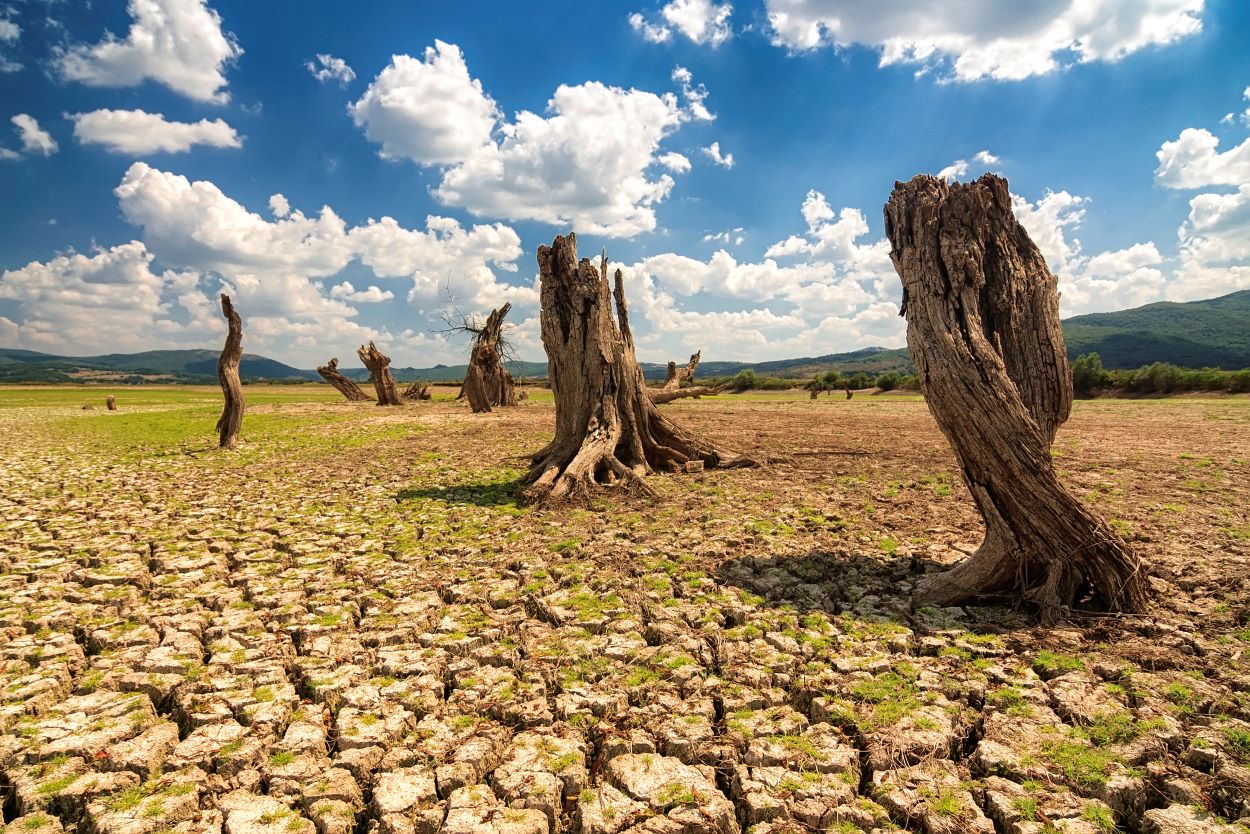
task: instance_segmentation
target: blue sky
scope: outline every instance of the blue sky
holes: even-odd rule
[[[480,311],[512,300],[521,355],[540,359],[534,253],[538,245],[573,227],[586,256],[602,247],[626,270],[641,358],[660,362],[703,349],[705,358],[759,360],[903,344],[897,284],[882,237],[881,208],[894,182],[922,172],[966,179],[994,170],[1009,178],[1019,215],[1059,277],[1065,314],[1213,296],[1250,286],[1250,7],[1239,0],[1065,0],[865,3],[852,0],[686,0],[528,5],[498,2],[357,3],[218,0],[29,0],[0,10],[0,345],[71,354],[219,345],[223,329],[215,294],[228,289],[247,321],[246,349],[309,368],[335,354],[354,364],[354,345],[373,338],[401,365],[462,362],[466,347],[433,334],[450,295],[461,309]]]

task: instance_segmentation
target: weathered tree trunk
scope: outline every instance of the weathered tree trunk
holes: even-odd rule
[[[819,389],[815,388],[811,388],[810,399],[814,400],[818,399]]]
[[[541,333],[548,360],[548,378],[556,401],[556,434],[552,442],[532,456],[532,467],[525,480],[529,500],[555,500],[588,495],[595,484],[621,484],[654,494],[641,478],[655,469],[677,469],[690,460],[702,460],[708,467],[748,465],[752,462],[703,440],[664,417],[647,394],[629,325],[621,271],[615,273],[616,320],[612,315],[612,296],[606,276],[607,260],[604,254],[599,271],[587,259],[577,260],[575,235],[557,236],[551,246],[540,246],[537,254],[541,284]]]
[[[896,187],[885,208],[886,233],[892,245],[891,257],[902,281],[908,343],[928,407],[953,448],[986,527],[986,537],[977,552],[951,570],[922,578],[912,600],[916,606],[958,604],[982,595],[1009,592],[1037,603],[1042,620],[1052,622],[1087,593],[1111,611],[1141,611],[1148,602],[1149,588],[1143,565],[1109,526],[1080,503],[1057,479],[1049,452],[1057,429],[1069,417],[1072,391],[1058,309],[1056,282],[1036,246],[1013,216],[1007,181],[990,174],[971,184],[957,184],[922,175]]]
[[[511,307],[510,303],[506,303],[492,312],[482,327],[475,335],[470,360],[462,390],[474,413],[489,412],[495,406],[506,407],[516,405],[516,396],[512,377],[503,365],[502,338],[502,323]]]
[[[848,386],[845,390],[845,400],[851,400],[853,396],[852,390]]]
[[[239,373],[239,366],[242,354],[242,326],[241,319],[227,294],[222,293],[220,297],[222,310],[228,324],[228,334],[218,364],[217,373],[224,397],[223,411],[216,425],[216,429],[219,433],[219,447],[227,449],[234,448],[237,443],[245,408]]]
[[[400,394],[401,398],[405,401],[431,400],[430,388],[430,384],[419,381],[414,381]]]
[[[117,407],[116,403],[115,396],[109,395],[106,400],[107,409],[110,411],[116,411]]]
[[[335,356],[327,364],[316,368],[319,375],[329,384],[345,396],[348,401],[355,402],[363,402],[371,399],[355,381],[338,372],[338,360]]]
[[[655,404],[663,404],[679,398],[709,396],[714,396],[724,390],[729,386],[693,386],[694,375],[701,358],[701,350],[692,355],[689,362],[683,366],[678,366],[676,362],[670,360],[664,386],[659,389],[648,389],[647,393]]]
[[[390,358],[379,351],[371,340],[368,346],[361,346],[356,350],[362,363],[371,371],[371,379],[375,387],[378,405],[395,406],[403,405],[397,391],[395,382],[389,368]]]

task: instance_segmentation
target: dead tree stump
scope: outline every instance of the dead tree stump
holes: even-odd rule
[[[241,319],[227,294],[222,293],[220,297],[222,310],[228,324],[228,334],[218,363],[217,374],[224,397],[223,411],[216,425],[216,429],[219,433],[219,448],[230,449],[236,446],[245,408],[239,372],[239,366],[242,354],[242,328]]]
[[[1056,283],[1041,254],[1013,215],[1007,180],[988,174],[970,185],[920,175],[906,184],[897,183],[884,212],[893,263],[902,281],[908,343],[927,404],[960,462],[972,496],[986,523],[986,537],[976,553],[949,571],[923,577],[912,600],[915,606],[959,604],[982,595],[1008,593],[1036,603],[1043,621],[1052,622],[1083,598],[1114,611],[1142,611],[1150,593],[1141,561],[1105,522],[1089,511],[1058,481],[1049,452],[1057,429],[1069,416],[1072,391],[1059,315]]]
[[[653,496],[654,492],[641,478],[653,470],[677,470],[690,460],[701,460],[707,467],[751,465],[751,461],[709,443],[664,417],[646,392],[642,371],[637,363],[620,270],[615,273],[616,319],[612,314],[612,296],[606,276],[606,254],[598,271],[588,259],[577,260],[575,235],[557,236],[551,246],[540,246],[537,254],[541,285],[541,335],[548,358],[548,376],[556,404],[556,432],[554,440],[532,456],[532,467],[525,480],[529,500],[555,500],[586,497],[596,485],[623,485]]]
[[[473,413],[488,412],[494,407],[513,407],[517,403],[512,376],[503,365],[503,342],[502,333],[503,321],[512,306],[506,302],[502,307],[493,310],[480,329],[467,324],[465,328],[475,333],[470,360],[462,388],[463,395],[467,398]]]
[[[349,402],[363,402],[371,399],[355,381],[345,376],[338,371],[338,360],[335,356],[325,365],[318,367],[317,372],[324,380],[343,395]]]
[[[390,358],[379,351],[371,340],[367,346],[360,346],[357,350],[358,357],[371,374],[371,378],[377,394],[377,406],[397,406],[402,405],[394,380],[389,368]]]
[[[400,395],[401,399],[408,402],[423,400],[427,401],[431,399],[430,384],[419,381],[413,381]]]
[[[693,386],[695,372],[701,359],[701,350],[692,355],[689,362],[682,367],[673,361],[669,361],[665,384],[659,389],[648,389],[648,393],[655,404],[663,404],[679,398],[713,396],[726,389],[727,385],[717,387],[709,386]]]
[[[116,411],[117,407],[116,403],[115,396],[109,395],[106,400],[106,406],[109,411]]]

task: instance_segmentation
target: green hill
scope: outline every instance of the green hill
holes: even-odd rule
[[[1105,367],[1113,369],[1135,368],[1158,361],[1185,367],[1216,367],[1230,370],[1250,367],[1250,289],[1215,298],[1184,303],[1160,302],[1118,312],[1092,314],[1074,317],[1063,322],[1069,358],[1096,351]]]

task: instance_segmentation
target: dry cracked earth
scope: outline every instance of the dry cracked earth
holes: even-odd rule
[[[532,509],[517,504],[513,482],[553,428],[553,407],[536,396],[520,408],[477,416],[446,400],[389,410],[339,403],[311,388],[264,393],[252,387],[242,450],[225,454],[210,447],[215,393],[119,391],[119,413],[79,410],[84,393],[26,392],[0,407],[0,779],[6,834],[551,834],[780,834],[784,832],[1248,832],[1250,819],[1250,399],[1082,402],[1056,444],[1056,463],[1070,487],[1108,516],[1150,564],[1158,603],[1147,617],[1072,616],[1061,628],[1041,629],[1003,600],[969,608],[909,610],[907,595],[918,574],[951,563],[976,546],[982,530],[947,446],[915,398],[722,397],[669,405],[677,418],[735,449],[780,461],[761,469],[654,477],[658,502],[605,494],[587,509]]]

